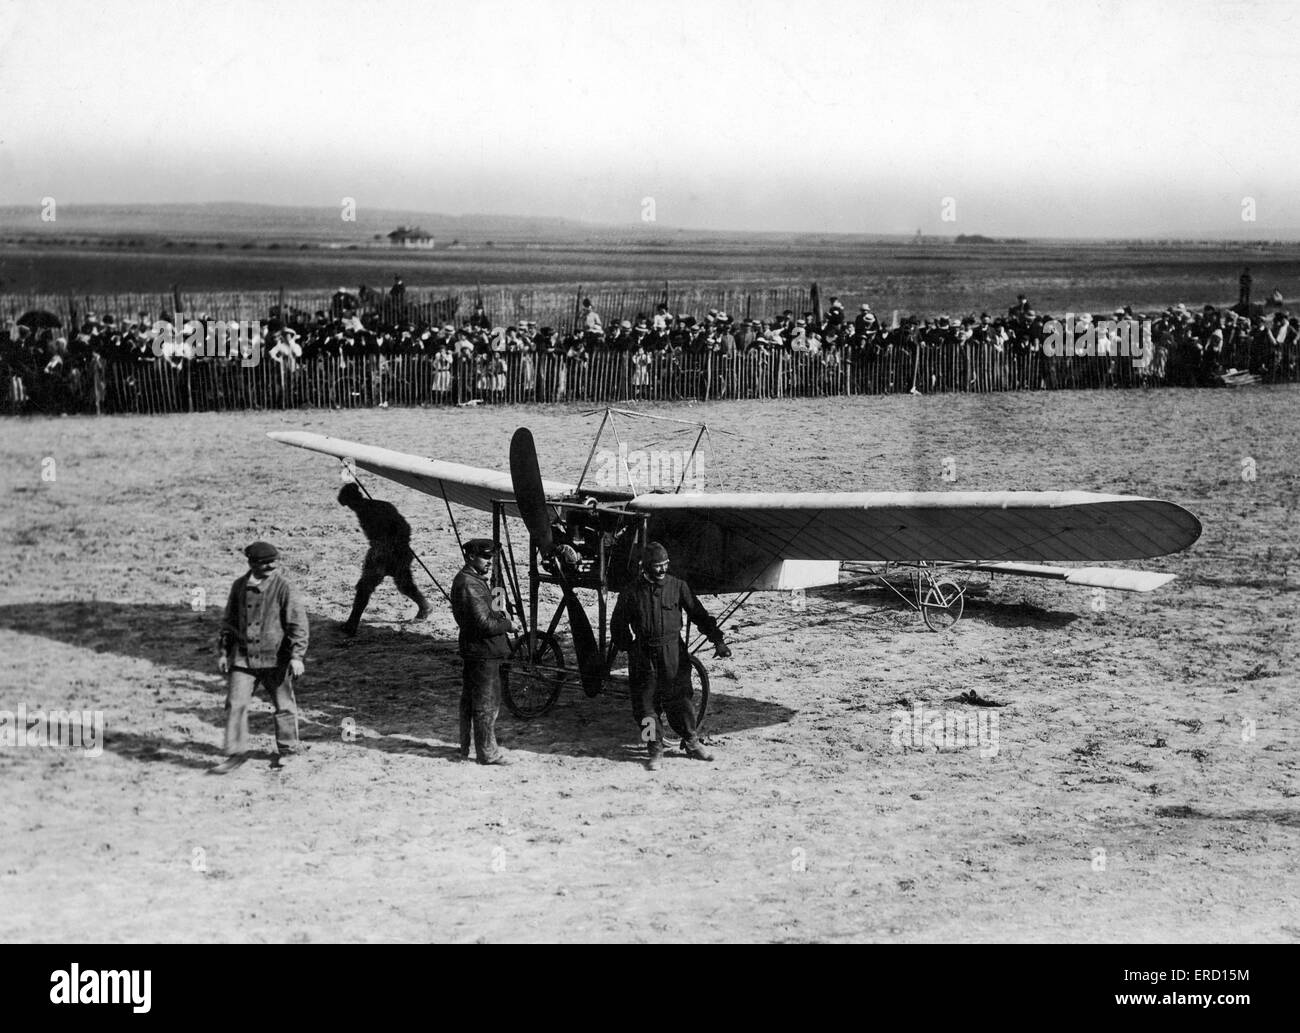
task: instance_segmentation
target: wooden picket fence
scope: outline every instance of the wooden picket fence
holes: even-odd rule
[[[433,355],[420,351],[338,357],[327,354],[284,364],[265,358],[250,368],[235,360],[206,358],[169,363],[147,353],[94,359],[88,367],[45,372],[39,364],[4,363],[4,412],[98,412],[155,413],[270,409],[559,402],[606,402],[834,396],[1185,385],[1207,382],[1201,354],[1193,344],[1158,348],[1154,362],[1142,369],[1125,357],[1050,358],[1018,345],[916,343],[904,333],[894,333],[889,342],[815,354],[758,349],[733,354],[656,352],[639,361],[626,352],[598,350],[580,358],[518,352],[502,355],[504,368],[493,369],[491,356],[460,358],[444,372]],[[564,332],[580,325],[582,298],[590,298],[606,327],[652,313],[662,303],[674,314],[723,310],[736,320],[810,311],[815,286],[745,289],[728,284],[647,287],[615,285],[435,289],[409,287],[401,297],[371,296],[362,304],[387,325],[423,327],[464,320],[481,304],[495,326],[528,321]],[[53,312],[70,328],[89,317],[143,323],[178,312],[215,319],[313,321],[318,311],[333,315],[333,291],[179,292],[105,295],[0,295],[0,316],[11,318],[36,308]],[[1300,357],[1293,337],[1279,353],[1262,354],[1254,337],[1230,330],[1217,360],[1220,366],[1262,372],[1270,380],[1300,380]]]
[[[752,351],[728,355],[661,352],[638,360],[632,354],[598,351],[579,359],[552,354],[509,353],[495,367],[491,357],[457,358],[449,371],[440,369],[436,358],[427,354],[330,356],[283,364],[265,358],[253,367],[242,367],[238,360],[202,359],[174,364],[153,358],[107,363],[64,380],[59,391],[61,411],[136,413],[483,404],[709,400],[868,395],[895,393],[999,392],[1016,390],[1125,388],[1174,382],[1172,363],[1161,380],[1123,358],[1045,359],[1040,353],[969,346],[934,348],[890,347],[850,358],[813,354]],[[41,381],[56,374],[27,376],[27,408],[51,412],[52,396]]]

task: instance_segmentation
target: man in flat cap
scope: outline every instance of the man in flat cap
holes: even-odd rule
[[[278,550],[270,544],[259,540],[244,549],[250,570],[233,583],[224,612],[219,641],[218,669],[227,679],[225,760],[210,769],[212,774],[226,774],[246,760],[248,737],[248,709],[257,688],[265,689],[275,708],[277,754],[272,766],[282,768],[287,758],[299,751],[294,679],[303,675],[308,639],[307,609],[299,592],[278,569]]]
[[[660,704],[672,728],[681,736],[683,751],[694,760],[711,761],[713,757],[698,740],[692,695],[690,658],[683,634],[682,611],[716,646],[716,656],[726,659],[732,655],[715,620],[710,616],[684,581],[668,574],[669,557],[664,545],[651,541],[643,553],[641,576],[620,593],[610,622],[613,645],[628,652],[631,703],[635,721],[648,747],[648,770],[658,770],[663,752],[663,732],[658,720]]]
[[[369,543],[369,548],[364,559],[361,577],[356,586],[352,613],[341,629],[349,638],[357,633],[359,623],[374,589],[387,577],[391,576],[400,592],[416,603],[418,608],[413,620],[424,620],[429,612],[428,603],[412,578],[411,565],[415,557],[410,547],[411,528],[392,503],[366,498],[356,482],[349,482],[342,487],[338,495],[338,502],[354,512]]]
[[[492,766],[511,763],[495,739],[495,722],[499,711],[501,695],[500,663],[509,653],[508,635],[515,629],[501,604],[495,602],[489,579],[495,548],[492,539],[477,538],[463,544],[466,564],[454,579],[451,592],[451,605],[459,630],[459,652],[463,662],[463,685],[460,703],[460,747],[462,758],[469,759],[471,735],[478,763]]]

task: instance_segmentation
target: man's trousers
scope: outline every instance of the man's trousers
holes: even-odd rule
[[[460,702],[460,743],[462,755],[468,757],[470,748],[471,732],[476,756],[479,763],[489,763],[495,760],[502,752],[495,739],[495,724],[499,711],[501,695],[500,658],[482,659],[465,657],[463,661],[463,687]]]
[[[673,730],[686,742],[696,739],[696,716],[693,703],[692,670],[689,653],[679,639],[673,638],[661,643],[634,643],[629,650],[629,679],[633,715],[644,741],[661,741],[663,736],[658,717],[661,708]],[[654,720],[652,727],[645,724],[647,717]],[[647,728],[652,733],[647,740]]]
[[[233,667],[228,676],[226,710],[225,753],[229,756],[242,755],[248,748],[249,731],[248,710],[255,692],[259,687],[265,689],[275,708],[276,743],[279,754],[290,754],[298,749],[298,716],[292,675],[287,665],[270,668]]]

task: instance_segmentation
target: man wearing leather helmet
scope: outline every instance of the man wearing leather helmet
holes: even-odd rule
[[[620,594],[610,622],[614,646],[628,652],[633,716],[648,747],[648,769],[657,770],[663,753],[663,734],[658,721],[657,697],[672,728],[682,737],[683,749],[690,758],[709,762],[714,758],[698,740],[692,695],[690,658],[683,637],[682,611],[716,646],[716,655],[724,659],[731,655],[720,629],[684,581],[668,574],[669,556],[663,545],[652,541],[643,552],[641,575]]]

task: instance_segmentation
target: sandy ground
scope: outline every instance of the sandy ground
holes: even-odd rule
[[[265,430],[303,428],[454,460],[503,467],[513,428],[532,426],[547,476],[576,476],[594,426],[574,409],[259,414],[2,422],[1,708],[102,710],[108,739],[101,756],[59,747],[0,747],[0,939],[5,941],[848,940],[1298,941],[1300,936],[1296,686],[1298,389],[1254,389],[731,403],[656,409],[736,433],[715,436],[711,488],[832,489],[1081,489],[1171,498],[1196,512],[1206,529],[1191,551],[1142,564],[1179,578],[1150,597],[1108,592],[1097,611],[1090,590],[1008,579],[975,579],[961,625],[939,636],[879,590],[824,590],[798,615],[783,595],[763,595],[733,621],[734,660],[712,660],[711,765],[673,756],[658,774],[644,771],[625,693],[589,699],[574,691],[534,723],[503,716],[499,727],[518,764],[491,770],[457,759],[455,626],[443,604],[428,624],[405,624],[412,607],[388,584],[377,593],[358,640],[338,636],[365,543],[334,495],[340,482],[334,461],[267,441]],[[257,759],[224,779],[204,774],[220,754],[223,692],[213,650],[221,605],[249,539],[272,539],[312,604],[313,638],[300,698],[310,753],[291,771],[271,771],[271,708],[259,699],[252,720]],[[442,503],[370,477],[367,486],[405,511],[430,569],[448,582],[459,563]],[[941,715],[997,714],[997,742],[933,744],[893,734],[916,704]],[[951,700],[970,690],[1004,705],[994,711]],[[489,531],[486,516],[462,512],[464,534]],[[943,457],[955,460],[956,484],[941,480]],[[1242,457],[1255,460],[1256,480],[1242,480]]]

